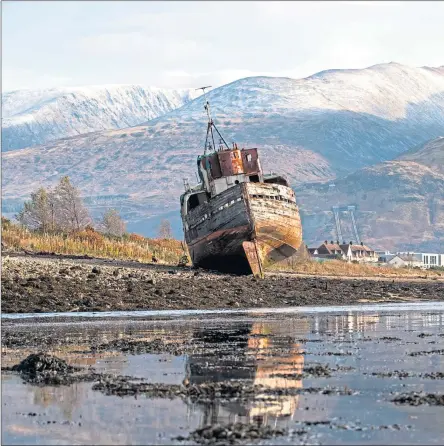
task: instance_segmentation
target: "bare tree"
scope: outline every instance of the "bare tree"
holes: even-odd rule
[[[78,231],[83,229],[87,226],[93,224],[88,212],[81,199],[79,190],[71,184],[68,176],[64,176],[60,180],[59,184],[54,188],[54,203],[56,224],[59,229],[71,231]]]
[[[41,187],[35,192],[31,193],[31,200],[25,202],[22,210],[16,215],[16,219],[23,225],[29,229],[34,230],[38,230],[43,232],[47,232],[55,229],[54,201],[54,197],[51,191],[46,190],[45,188]]]
[[[108,209],[105,213],[102,218],[101,225],[105,233],[108,234],[119,237],[122,237],[126,230],[126,224],[120,216],[117,210],[113,209]]]
[[[158,231],[158,238],[163,239],[172,239],[173,235],[170,221],[166,219],[163,219],[160,223]]]

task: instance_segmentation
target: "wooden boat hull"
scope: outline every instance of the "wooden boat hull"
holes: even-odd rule
[[[294,254],[301,244],[302,232],[299,213],[292,189],[284,185],[260,183],[241,183],[226,190],[207,203],[201,204],[183,217],[185,237],[194,266],[231,273],[263,275],[264,270],[269,264],[283,260]]]
[[[299,212],[293,190],[286,186],[272,184],[250,183],[246,183],[249,211],[253,225],[253,238],[261,264],[262,270],[267,268],[271,264],[284,260],[293,255],[300,247],[302,240],[302,229]]]

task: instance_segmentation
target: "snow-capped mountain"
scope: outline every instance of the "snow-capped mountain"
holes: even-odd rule
[[[414,68],[395,63],[377,65],[361,70],[328,70],[303,79],[256,77],[242,79],[212,91],[208,95],[216,121],[232,141],[263,147],[266,155],[274,163],[294,150],[297,155],[300,148],[317,154],[316,163],[323,172],[313,172],[314,177],[329,176],[332,170],[335,174],[343,174],[371,164],[393,158],[409,148],[441,134],[444,128],[444,68]],[[162,117],[162,122],[176,123],[188,131],[191,125],[200,130],[203,117],[201,101],[194,101],[186,106]],[[307,181],[306,172],[294,172],[294,161],[286,173],[296,181]],[[302,158],[291,156],[298,163]]]
[[[45,89],[41,90],[20,90],[4,93],[2,97],[2,112],[3,122],[2,143],[3,151],[18,149],[44,143],[58,139],[106,129],[116,129],[133,126],[145,121],[155,118],[181,106],[199,95],[195,90],[184,90],[164,89],[134,85],[106,85],[98,86]]]
[[[242,79],[211,91],[207,95],[215,122],[229,144],[235,140],[240,146],[258,147],[264,170],[284,173],[296,187],[302,183],[324,181],[347,175],[361,168],[396,158],[409,149],[444,134],[444,68],[413,68],[391,62],[359,70],[328,70],[303,79],[260,77]],[[195,176],[196,156],[202,153],[206,127],[206,117],[203,108],[203,98],[198,98],[164,115],[136,127],[83,135],[9,153],[3,154],[3,179],[4,209],[13,210],[39,184],[52,185],[65,173],[80,187],[95,211],[107,206],[120,207],[133,228],[143,233],[149,233],[147,220],[164,215],[174,216],[176,228],[180,229],[178,203],[185,176],[192,182]]]

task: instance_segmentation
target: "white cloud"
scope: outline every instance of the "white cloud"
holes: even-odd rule
[[[19,89],[24,89],[29,88],[27,84],[30,78],[32,78],[33,74],[31,70],[22,69],[13,67],[7,67],[2,69],[2,91],[9,91]]]
[[[44,74],[41,75],[37,74],[31,70],[11,67],[13,68],[4,68],[2,71],[2,91],[4,92],[23,89],[45,88],[49,86],[59,87],[70,83],[74,80],[71,77],[55,76]]]
[[[139,31],[133,32],[109,33],[86,37],[80,40],[78,49],[85,54],[101,57],[120,57],[126,60],[130,59],[134,63],[134,58],[139,58],[139,64],[149,60],[157,63],[174,62],[186,59],[202,56],[206,50],[205,46],[191,39],[161,39]]]

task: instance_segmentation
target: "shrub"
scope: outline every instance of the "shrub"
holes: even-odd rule
[[[104,238],[103,235],[102,235],[91,228],[86,228],[85,230],[77,232],[73,234],[73,238],[82,241],[93,243],[103,242]]]
[[[135,233],[130,233],[128,236],[129,240],[130,240],[134,242],[142,242],[146,239],[144,237]]]
[[[157,240],[146,238],[137,234],[129,234],[121,238],[106,235],[90,227],[78,232],[45,234],[37,231],[31,231],[2,219],[2,240],[9,249],[18,250],[22,249],[34,251],[53,252],[60,254],[77,255],[89,255],[95,257],[145,261],[151,262],[154,251],[159,263],[177,264],[183,253],[182,243],[174,239],[168,240]]]

